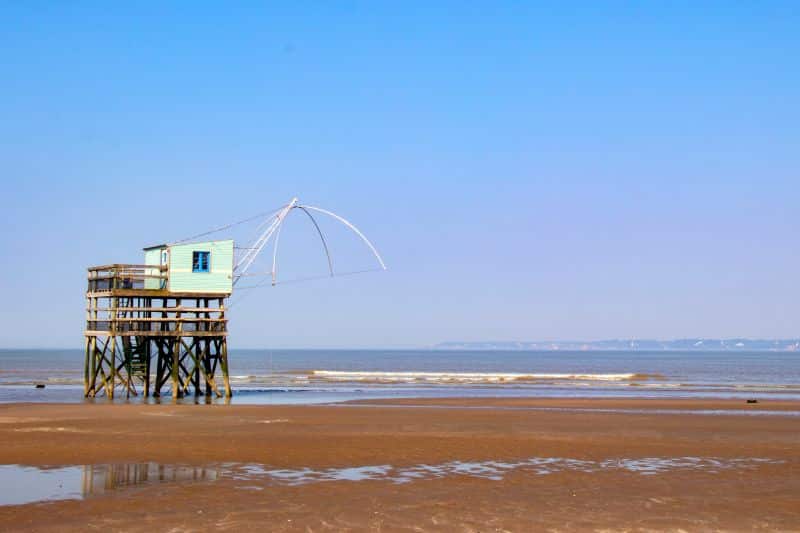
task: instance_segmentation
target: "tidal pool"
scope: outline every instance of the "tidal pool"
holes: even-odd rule
[[[239,488],[246,490],[262,490],[267,487],[292,486],[334,481],[349,482],[378,481],[400,484],[447,477],[464,476],[500,481],[509,473],[516,472],[534,476],[550,475],[562,472],[580,472],[588,474],[612,470],[629,472],[633,474],[651,476],[673,471],[700,471],[713,474],[728,470],[751,470],[765,464],[780,464],[785,461],[767,458],[669,457],[611,458],[599,461],[558,457],[533,457],[515,461],[453,461],[436,464],[421,464],[399,467],[387,464],[350,466],[318,469],[305,467],[289,469],[254,463],[224,463],[201,466],[149,463],[104,464],[55,467],[37,467],[17,465],[0,465],[0,505],[13,505],[56,500],[90,498],[110,492],[149,484],[170,483],[202,483],[225,479],[240,483]]]

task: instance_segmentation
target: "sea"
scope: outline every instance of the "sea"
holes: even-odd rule
[[[800,399],[800,351],[557,351],[387,350],[375,349],[341,350],[231,349],[228,354],[233,393],[232,404],[305,404],[391,398],[470,397],[576,397],[663,398]],[[104,398],[89,400],[83,398],[83,351],[79,349],[2,349],[0,353],[0,402],[92,402],[109,401]],[[116,402],[154,401],[118,393]],[[190,395],[181,402],[207,401]]]

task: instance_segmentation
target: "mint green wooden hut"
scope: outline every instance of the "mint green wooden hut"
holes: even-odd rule
[[[230,294],[232,290],[233,276],[233,258],[234,240],[220,240],[169,245],[165,244],[145,248],[145,265],[167,266],[167,279],[146,278],[144,289],[160,289],[178,293]],[[152,273],[158,273],[155,269]]]

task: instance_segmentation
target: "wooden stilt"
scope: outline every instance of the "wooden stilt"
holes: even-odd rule
[[[229,399],[232,395],[232,392],[230,384],[228,365],[228,359],[227,346],[226,339],[223,338],[221,342],[221,354],[220,365],[222,369],[225,393],[225,397]]]
[[[150,394],[150,380],[151,358],[151,341],[147,338],[143,338],[144,346],[145,370],[144,384],[143,393],[144,397],[148,397]]]
[[[172,397],[173,401],[182,396],[180,389],[179,376],[180,354],[180,337],[175,337],[174,343],[171,343],[172,349],[171,357],[172,356],[171,376],[172,382]]]

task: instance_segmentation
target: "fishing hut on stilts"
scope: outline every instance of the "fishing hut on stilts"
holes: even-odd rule
[[[172,398],[179,398],[189,394],[230,398],[232,394],[229,371],[227,303],[239,281],[246,277],[265,277],[276,286],[278,244],[281,228],[288,215],[295,210],[301,210],[314,226],[327,258],[329,277],[353,272],[335,273],[328,244],[314,214],[325,214],[350,229],[368,246],[378,263],[376,270],[386,270],[385,264],[373,245],[353,224],[331,211],[299,203],[297,198],[275,210],[209,231],[177,243],[146,247],[142,264],[114,264],[89,267],[86,300],[84,395],[90,398],[104,395],[113,399],[120,391],[127,397],[140,395],[159,397],[168,384]],[[252,220],[262,220],[255,241],[238,249],[232,239],[195,241],[195,238],[225,231]],[[272,246],[272,270],[260,273],[247,272],[270,242]],[[263,282],[246,288],[261,287]]]

